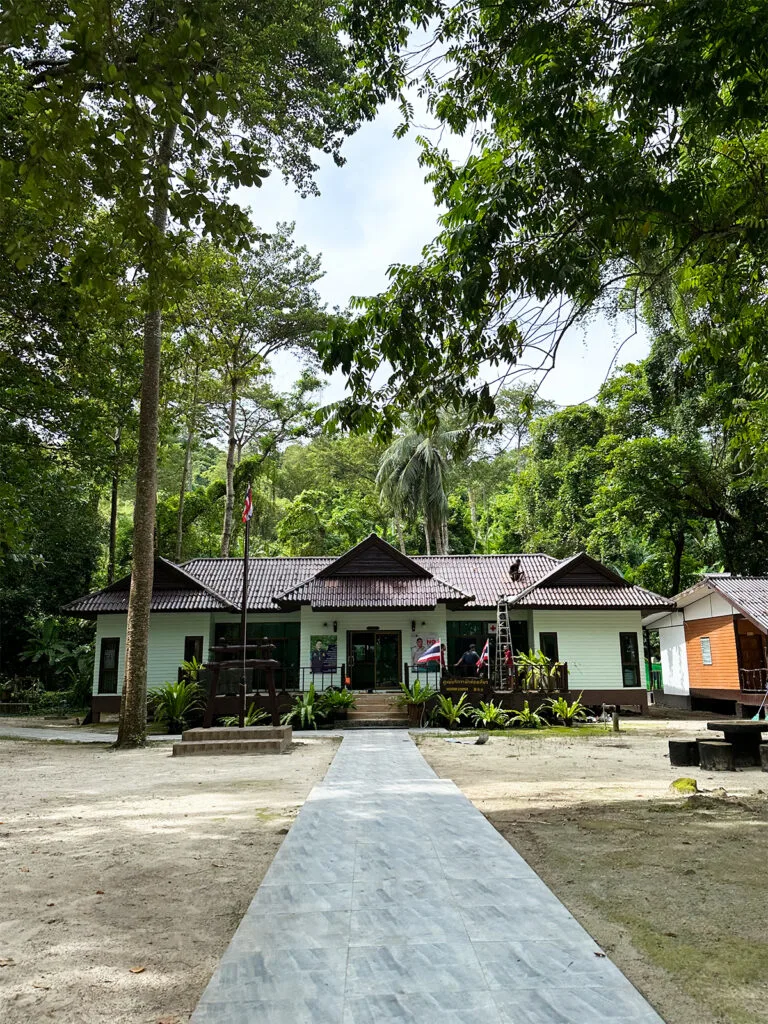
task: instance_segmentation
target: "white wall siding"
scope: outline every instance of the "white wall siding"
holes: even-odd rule
[[[644,685],[641,613],[637,611],[548,611],[534,610],[532,644],[538,649],[540,632],[557,632],[559,660],[568,663],[570,689],[617,689],[623,687],[619,632],[636,632],[638,645],[640,686]]]
[[[660,643],[660,657],[662,669],[663,689],[664,693],[687,696],[690,690],[684,624],[677,623],[658,627]],[[680,616],[681,612],[674,615]]]
[[[734,611],[732,605],[719,594],[712,593],[683,608],[685,621],[690,621],[719,616],[732,615]]]
[[[150,618],[147,685],[150,689],[167,681],[176,681],[179,667],[184,657],[184,642],[186,636],[202,636],[204,657],[206,657],[210,640],[211,615],[207,612],[153,613]],[[98,615],[97,624],[93,693],[98,694],[98,679],[102,637],[119,637],[120,642],[118,669],[118,693],[122,692],[125,661],[125,644],[127,615]]]

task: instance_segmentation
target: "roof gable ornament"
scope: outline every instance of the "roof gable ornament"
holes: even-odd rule
[[[375,534],[369,536],[316,574],[316,579],[325,579],[354,576],[369,576],[431,579],[434,575]]]

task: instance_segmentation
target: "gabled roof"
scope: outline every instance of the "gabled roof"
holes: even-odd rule
[[[718,594],[731,604],[733,608],[764,632],[768,632],[768,577],[754,576],[738,576],[727,573],[710,573],[671,599],[675,607],[682,609],[713,592]]]
[[[154,564],[153,594],[150,608],[152,612],[193,611],[237,611],[238,607],[181,567],[161,557],[156,557]],[[99,591],[92,593],[63,606],[62,611],[85,618],[107,613],[127,612],[131,578],[129,574]]]
[[[373,533],[364,540],[325,567],[317,573],[317,578],[329,578],[347,576],[359,576],[430,578],[432,573]]]
[[[502,596],[520,608],[571,608],[656,609],[672,607],[664,598],[631,584],[584,554],[563,561],[544,554],[405,556],[378,538],[371,537],[340,557],[293,557],[251,558],[249,572],[248,613],[277,613],[304,603],[323,610],[391,608],[425,610],[443,602],[452,608],[494,609]],[[243,558],[197,558],[179,566],[158,558],[152,611],[239,611],[242,592]],[[112,586],[68,605],[64,610],[82,616],[126,611],[130,576]]]
[[[632,584],[609,568],[582,552],[558,563],[550,571],[518,593],[509,595],[508,603],[517,607],[534,608],[608,609],[623,610],[672,608],[671,603],[659,595]]]

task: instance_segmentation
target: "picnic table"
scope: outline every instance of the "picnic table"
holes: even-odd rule
[[[734,759],[737,765],[761,765],[760,748],[762,740],[762,734],[768,730],[768,721],[757,721],[745,720],[743,721],[713,721],[707,723],[707,729],[714,732],[722,732],[726,742],[732,744]]]

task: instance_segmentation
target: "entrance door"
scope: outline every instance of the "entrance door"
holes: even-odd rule
[[[360,631],[348,633],[348,671],[353,689],[363,690],[378,689],[397,689],[400,677],[400,660],[401,632]]]

